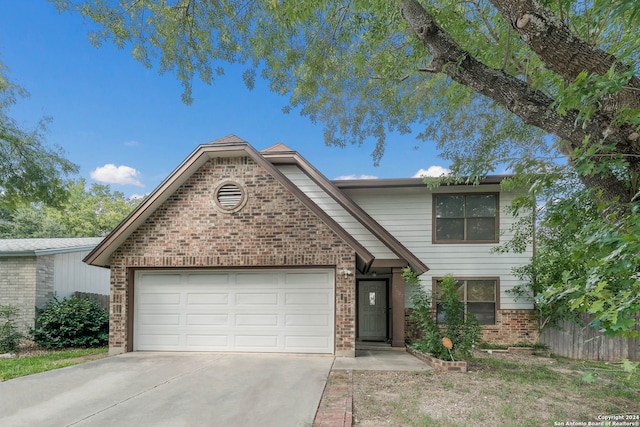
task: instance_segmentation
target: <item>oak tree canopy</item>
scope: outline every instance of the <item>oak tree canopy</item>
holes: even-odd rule
[[[267,79],[272,90],[289,96],[290,105],[312,120],[324,123],[327,144],[361,143],[369,137],[377,140],[374,161],[382,157],[388,132],[416,132],[419,140],[435,141],[444,158],[452,162],[455,174],[473,176],[494,172],[498,168],[539,173],[556,164],[559,156],[567,156],[588,188],[598,189],[602,198],[627,205],[638,192],[637,179],[640,172],[640,83],[637,60],[640,5],[630,0],[422,0],[374,1],[200,0],[52,0],[60,10],[76,10],[99,25],[89,36],[97,46],[107,40],[131,49],[133,56],[144,64],[175,73],[184,86],[183,101],[192,102],[191,83],[196,76],[211,84],[230,62],[245,64],[244,80],[250,88],[259,75]]]

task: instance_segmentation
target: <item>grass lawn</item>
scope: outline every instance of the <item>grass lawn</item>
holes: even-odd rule
[[[20,355],[16,358],[12,359],[0,359],[0,381],[4,381],[19,377],[60,368],[77,364],[103,357],[106,357],[108,350],[107,346],[102,348],[80,349],[73,349],[53,351],[48,351],[41,354],[32,354]]]
[[[532,356],[479,354],[469,365],[469,373],[444,373],[436,371],[416,372],[383,372],[361,371],[353,373],[353,397],[355,426],[418,426],[422,427],[493,426],[534,427],[538,426],[581,425],[600,422],[604,416],[623,416],[617,420],[632,424],[608,424],[640,426],[640,372],[636,371],[632,374],[623,371],[621,365]]]

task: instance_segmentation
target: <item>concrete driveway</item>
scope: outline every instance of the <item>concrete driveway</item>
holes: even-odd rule
[[[277,426],[311,426],[334,358],[327,356],[197,353],[158,353],[136,352],[121,355],[44,373],[15,379],[0,383],[0,426],[137,426]]]

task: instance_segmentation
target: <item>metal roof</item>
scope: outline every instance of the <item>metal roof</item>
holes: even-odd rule
[[[43,255],[56,253],[73,252],[92,249],[102,241],[103,237],[91,237],[87,238],[42,238],[20,239],[0,239],[0,256],[24,256]]]

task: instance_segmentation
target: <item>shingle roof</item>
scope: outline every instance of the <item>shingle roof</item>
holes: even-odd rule
[[[89,238],[44,238],[22,239],[0,239],[0,256],[33,255],[41,255],[51,253],[80,251],[83,250],[92,249],[104,239],[101,237],[91,237]]]
[[[284,144],[282,143],[278,143],[274,145],[264,149],[259,152],[263,153],[282,152],[293,152],[293,150]]]

